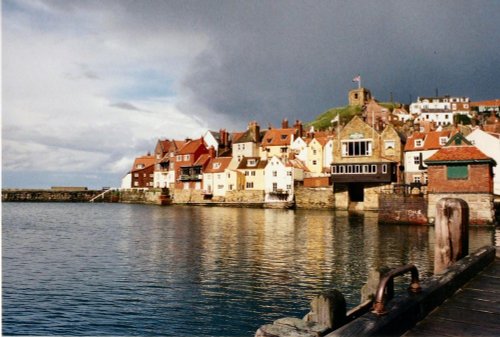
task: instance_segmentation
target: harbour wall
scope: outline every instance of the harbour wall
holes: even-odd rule
[[[93,198],[103,192],[102,190],[84,190],[80,189],[76,190],[56,189],[2,189],[2,202],[88,202]]]

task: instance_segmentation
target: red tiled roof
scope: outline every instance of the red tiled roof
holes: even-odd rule
[[[196,152],[196,151],[200,146],[204,145],[204,142],[202,138],[198,139],[189,141],[182,146],[178,152],[179,155],[187,154],[191,154]]]
[[[215,158],[212,158],[204,172],[205,173],[219,173],[224,172],[224,171],[228,166],[232,159],[232,157],[219,157]]]
[[[500,106],[500,99],[492,99],[494,100],[489,100],[472,102],[471,101],[470,106],[474,107],[485,106],[491,106],[493,107]]]
[[[138,171],[136,170],[141,170],[147,167],[154,165],[156,160],[155,157],[150,155],[151,156],[145,155],[147,156],[143,156],[135,158],[133,166],[131,172]],[[137,167],[140,166],[142,165],[141,169]]]
[[[261,142],[262,146],[277,146],[290,145],[296,130],[291,128],[286,129],[273,129],[267,130]]]
[[[208,163],[211,158],[209,154],[207,153],[208,154],[204,154],[200,155],[200,156],[193,165],[194,166],[204,166]]]
[[[233,132],[232,135],[232,141],[233,143],[238,141],[238,139],[242,137],[245,133],[246,132]]]
[[[432,131],[425,133],[416,132],[412,136],[408,137],[403,151],[410,151],[440,149],[443,145],[440,144],[440,137],[446,137],[448,141],[453,135],[456,131],[445,130],[447,131]],[[415,147],[415,140],[419,139],[423,141],[421,147]]]
[[[482,161],[494,161],[482,152],[475,146],[450,146],[448,147],[443,147],[433,155],[425,161],[428,164],[432,164],[432,162],[445,162],[452,161],[459,162]]]

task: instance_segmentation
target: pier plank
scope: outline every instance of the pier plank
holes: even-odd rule
[[[500,336],[500,260],[497,258],[494,262],[436,309],[409,331],[404,334],[405,337],[429,336]]]

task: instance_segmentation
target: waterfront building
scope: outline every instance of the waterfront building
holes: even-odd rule
[[[292,161],[286,160],[287,165],[278,156],[273,156],[267,163],[265,170],[265,202],[286,201],[292,201],[294,193],[294,170],[295,168]]]
[[[246,131],[241,134],[238,134],[233,137],[232,146],[232,154],[233,160],[231,161],[230,168],[232,169],[236,169],[243,157],[260,157],[260,142],[262,137],[260,127],[256,121],[250,122]]]
[[[133,166],[130,172],[130,178],[131,186],[128,188],[150,188],[154,186],[154,173],[155,157],[148,153],[147,155],[138,157],[134,160]]]
[[[202,174],[202,169],[203,165],[209,159],[205,155],[205,160],[201,166],[198,160],[203,154],[208,154],[209,151],[206,146],[202,138],[195,140],[187,140],[185,144],[179,149],[175,156],[174,168],[175,172],[175,189],[192,189],[201,190]]]
[[[453,132],[448,130],[446,131],[416,132],[409,136],[404,147],[404,180],[405,184],[426,185],[428,180],[427,167],[423,162],[435,153],[448,142]]]
[[[332,180],[334,184],[335,204],[336,209],[355,209],[374,210],[378,209],[379,203],[378,195],[385,189],[390,189],[392,183],[400,182],[400,169],[403,151],[402,136],[390,124],[380,133],[356,115],[340,132],[334,140],[333,161],[331,168]]]
[[[467,139],[482,152],[493,159],[496,163],[500,163],[500,133],[486,132],[478,128],[476,129],[466,137]],[[496,195],[500,195],[500,168],[497,164],[497,166],[493,167],[493,193]]]
[[[469,219],[471,224],[478,224],[493,223],[494,219],[493,190],[493,167],[497,164],[494,160],[482,152],[460,133],[456,133],[446,145],[425,161],[428,168],[428,218],[433,219],[436,215],[435,205],[441,198],[458,198],[467,202],[470,214]]]
[[[213,158],[210,158],[210,160],[206,167],[203,171],[203,193],[206,199],[219,199],[225,196],[226,192],[228,189],[230,179],[228,179],[226,171],[232,158],[230,157],[217,157]]]
[[[267,160],[263,159],[260,157],[243,157],[240,162],[236,170],[243,175],[245,180],[244,187],[245,190],[257,190],[264,191],[264,169],[267,164]]]
[[[155,158],[154,181],[154,187],[159,188],[168,188],[172,186],[175,182],[175,177],[174,162],[175,156],[177,152],[185,143],[185,141],[175,140],[170,140],[166,139],[164,140],[158,140],[155,149],[154,154]]]

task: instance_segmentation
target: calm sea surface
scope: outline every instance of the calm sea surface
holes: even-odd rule
[[[115,204],[3,203],[2,235],[3,301],[2,331],[6,335],[86,335],[197,336],[252,336],[259,326],[284,316],[302,317],[308,311],[310,298],[323,290],[337,288],[345,294],[349,308],[358,305],[361,287],[370,268],[384,265],[393,266],[415,262],[423,278],[432,272],[434,233],[433,227],[378,225],[376,213],[352,215],[327,211],[303,211],[194,207],[168,207]],[[493,243],[494,232],[491,228],[470,228],[471,250]]]

